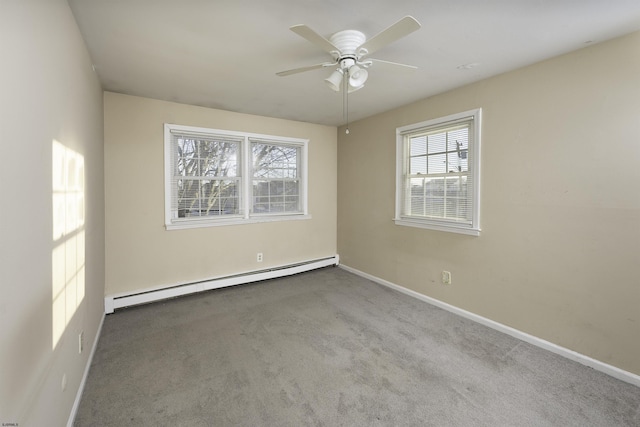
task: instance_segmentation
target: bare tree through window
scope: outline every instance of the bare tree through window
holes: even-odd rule
[[[253,174],[253,210],[257,213],[271,213],[294,212],[300,211],[299,160],[300,147],[273,144],[258,142],[253,142],[252,146]]]
[[[308,140],[296,138],[247,133],[228,130],[219,130],[172,124],[165,124],[165,224],[168,229],[174,229],[256,222],[309,218],[307,211],[307,176],[305,168],[307,164]]]
[[[177,195],[178,217],[208,216],[240,213],[239,192],[240,169],[238,164],[239,142],[182,136],[177,139],[175,170],[177,181]]]

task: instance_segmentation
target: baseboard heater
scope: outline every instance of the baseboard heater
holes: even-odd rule
[[[112,314],[115,309],[153,302],[186,295],[226,287],[255,282],[275,278],[288,276],[329,266],[339,265],[339,255],[331,257],[307,261],[299,263],[275,267],[222,277],[196,282],[152,289],[129,293],[118,294],[105,297],[105,314]]]

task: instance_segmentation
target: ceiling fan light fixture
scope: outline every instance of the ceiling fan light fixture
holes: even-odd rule
[[[340,69],[336,69],[327,79],[326,77],[325,81],[329,87],[333,90],[337,92],[340,91],[340,87],[342,82],[343,76],[343,71]]]
[[[362,87],[366,81],[368,77],[368,72],[366,69],[362,68],[357,65],[352,65],[349,69],[348,76],[349,74],[349,83],[350,87],[358,89]]]

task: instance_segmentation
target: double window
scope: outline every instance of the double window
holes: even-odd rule
[[[168,229],[308,218],[306,191],[307,148],[308,140],[235,132],[169,124],[165,124],[165,224]]]
[[[402,127],[397,129],[397,155],[396,224],[475,235],[479,235],[479,199],[480,135],[481,109],[466,112]]]

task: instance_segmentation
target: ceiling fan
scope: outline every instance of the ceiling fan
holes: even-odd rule
[[[328,53],[332,56],[332,61],[294,69],[278,72],[277,76],[284,76],[329,67],[337,67],[325,81],[332,90],[339,91],[342,83],[348,86],[347,91],[352,92],[362,88],[368,77],[367,69],[376,63],[408,69],[417,69],[414,66],[376,59],[370,58],[368,56],[389,44],[419,29],[421,25],[416,19],[410,16],[406,16],[368,40],[362,32],[355,30],[345,30],[335,33],[328,39],[320,35],[308,26],[302,24],[289,27],[292,31]]]

